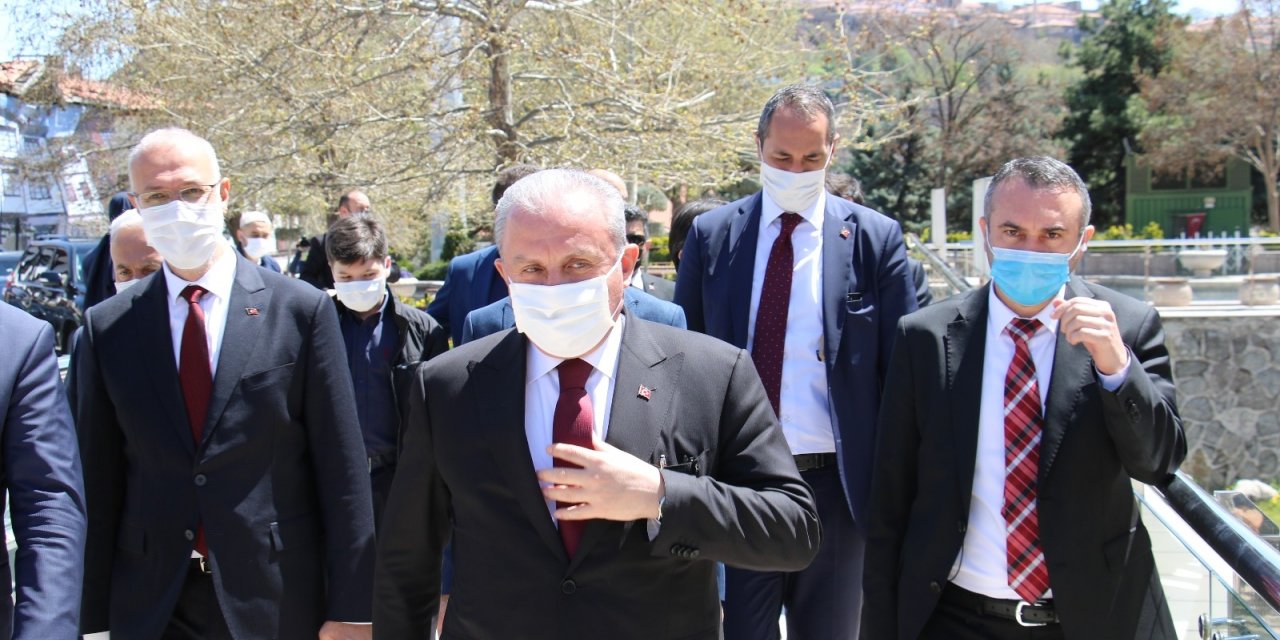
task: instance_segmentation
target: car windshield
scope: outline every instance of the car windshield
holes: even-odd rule
[[[77,256],[75,271],[75,282],[80,283],[84,281],[84,270],[86,266],[87,256],[97,247],[98,243],[93,241],[84,241],[80,242],[72,242],[71,244]]]

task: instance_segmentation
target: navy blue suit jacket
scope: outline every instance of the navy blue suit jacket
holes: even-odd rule
[[[72,638],[77,637],[85,539],[87,531],[82,471],[70,411],[59,379],[52,326],[6,304],[0,304],[0,332],[6,343],[0,354],[0,476],[9,495],[14,535],[17,543],[15,604],[7,595],[10,591],[8,553],[0,555],[0,569],[7,594],[0,598],[0,638]],[[0,547],[6,541],[0,529]],[[0,489],[0,510],[5,493]]]
[[[459,345],[516,326],[509,296],[476,310],[466,316],[463,326],[461,340],[454,344]],[[682,329],[687,329],[685,313],[678,305],[664,301],[633,287],[625,287],[624,292],[627,313],[634,317],[639,317],[649,321]]]
[[[880,397],[899,318],[916,309],[916,288],[907,266],[904,243],[898,223],[877,212],[828,194],[825,200],[822,253],[823,359],[826,365],[835,444],[841,478],[850,510],[860,530],[865,531]],[[684,246],[677,277],[675,302],[684,308],[690,330],[702,332],[744,349],[747,345],[753,277],[763,195],[757,193],[697,217]]]
[[[463,342],[463,326],[468,313],[504,298],[506,289],[505,284],[498,288],[504,295],[494,295],[494,283],[502,280],[494,265],[498,257],[498,246],[494,245],[451,259],[443,285],[427,308],[427,312],[448,331],[455,347]]]

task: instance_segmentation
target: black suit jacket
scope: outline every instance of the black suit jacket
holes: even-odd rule
[[[703,336],[629,317],[624,332],[606,441],[656,465],[663,454],[671,465],[662,473],[667,493],[659,535],[650,542],[645,522],[590,521],[576,556],[568,558],[540,491],[530,457],[524,424],[526,338],[510,329],[458,347],[421,367],[398,471],[385,512],[379,547],[374,620],[378,638],[423,638],[434,623],[440,583],[440,558],[453,516],[455,576],[443,633],[448,638],[611,638],[615,639],[718,638],[720,621],[714,561],[761,570],[798,570],[809,564],[820,540],[812,493],[800,478],[747,353]]]
[[[189,565],[192,531],[203,521],[213,567],[215,588],[230,630],[239,638],[314,639],[323,620],[370,621],[373,556],[373,523],[367,462],[354,408],[354,395],[334,306],[327,295],[303,283],[267,271],[237,256],[236,273],[202,443],[195,445],[186,415],[169,328],[167,288],[162,272],[90,310],[77,351],[77,425],[85,471],[90,530],[87,547],[82,629],[86,633],[110,629],[119,638],[159,638],[176,603]]]
[[[1055,605],[1068,639],[1172,638],[1176,636],[1155,569],[1147,531],[1140,522],[1130,480],[1157,483],[1175,471],[1186,454],[1186,442],[1176,407],[1169,358],[1157,312],[1143,303],[1107,289],[1072,278],[1066,296],[1092,296],[1111,304],[1132,361],[1126,380],[1114,393],[1103,390],[1086,348],[1069,344],[1059,332],[1047,400],[1040,452],[1038,511],[1041,535]],[[864,583],[864,635],[875,638],[916,638],[932,613],[964,540],[972,494],[988,314],[988,286],[913,313],[900,323],[882,410]]]

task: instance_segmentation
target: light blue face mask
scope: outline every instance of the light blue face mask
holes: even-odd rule
[[[994,258],[991,267],[991,276],[997,287],[1007,296],[1019,305],[1031,307],[1041,304],[1055,295],[1068,280],[1070,275],[1070,261],[1081,248],[1084,239],[1082,235],[1073,252],[1066,254],[1028,251],[993,247],[986,237],[987,246],[992,252]]]

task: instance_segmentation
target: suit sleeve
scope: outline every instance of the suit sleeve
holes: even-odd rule
[[[806,568],[818,550],[820,531],[812,490],[801,479],[756,371],[745,351],[739,349],[725,396],[718,431],[720,437],[715,477],[697,476],[666,470],[662,472],[666,495],[660,531],[653,541],[653,556],[667,556],[673,544],[697,547],[704,556],[737,567],[765,571],[797,571]]]
[[[320,504],[326,548],[327,600],[326,619],[347,622],[366,622],[371,620],[371,591],[374,557],[373,517],[367,459],[355,409],[354,393],[334,304],[324,295],[317,295],[313,312],[311,341],[305,372],[303,418],[306,426]]]
[[[477,337],[474,318],[475,312],[468,313],[464,320],[459,345],[464,344],[473,340]]]
[[[682,308],[676,305],[668,324],[674,327],[682,329],[688,329],[687,318]]]
[[[82,473],[75,432],[67,400],[60,382],[51,326],[43,323],[29,351],[23,359],[4,421],[3,438],[5,481],[11,501],[10,510],[17,550],[15,567],[15,591],[13,638],[68,638],[77,636],[83,569],[84,545],[87,529]]]
[[[914,374],[905,324],[900,322],[880,411],[872,492],[868,509],[869,519],[863,578],[864,598],[862,636],[872,638],[897,638],[898,589],[900,560],[908,521],[917,490],[917,450],[920,441],[915,412],[917,400]]]
[[[443,327],[446,334],[451,336],[455,335],[450,319],[450,305],[452,290],[456,285],[455,260],[450,261],[446,271],[445,279],[441,287],[436,293],[432,301],[427,307],[426,312],[430,315]]]
[[[426,387],[420,367],[408,401],[408,415],[400,459],[384,511],[378,547],[373,620],[379,637],[388,638],[430,637],[430,630],[435,628],[441,585],[441,556],[449,535],[450,528],[448,494],[438,474],[433,453]]]
[[[437,322],[430,322],[426,344],[426,348],[422,356],[423,361],[429,360],[447,351],[449,347],[448,340],[448,335],[445,329]]]
[[[696,332],[705,333],[705,324],[702,305],[703,301],[704,256],[706,239],[698,219],[695,219],[685,243],[678,268],[674,298],[674,302],[683,309],[688,329]]]
[[[1123,336],[1131,351],[1129,373],[1124,382],[1113,392],[1100,390],[1106,424],[1122,462],[1131,477],[1144,483],[1157,484],[1175,472],[1187,454],[1187,443],[1177,409],[1169,354],[1164,342],[1164,334],[1158,313],[1152,308],[1146,308],[1145,313],[1132,338]]]
[[[880,261],[876,283],[882,307],[882,313],[879,325],[880,331],[880,345],[878,362],[879,376],[882,381],[887,379],[891,349],[897,332],[897,325],[900,318],[917,310],[917,287],[907,263],[905,245],[900,228],[896,223],[892,223],[879,253]]]
[[[75,363],[76,393],[74,400],[74,415],[83,470],[86,502],[89,523],[86,541],[80,631],[86,634],[108,630],[112,566],[125,485],[124,439],[99,366],[92,309],[87,315],[84,332],[76,347]]]

